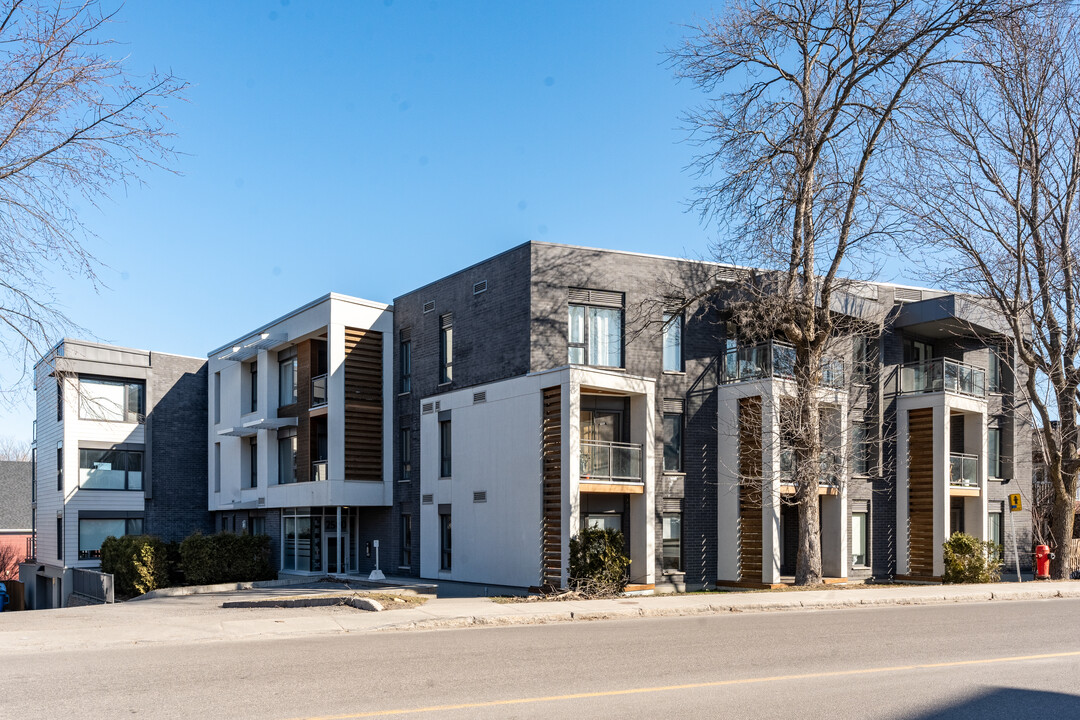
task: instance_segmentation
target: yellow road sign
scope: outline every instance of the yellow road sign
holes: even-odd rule
[[[1009,499],[1010,511],[1015,512],[1021,511],[1022,509],[1021,494],[1010,494]]]

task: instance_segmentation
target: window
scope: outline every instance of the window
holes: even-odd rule
[[[867,475],[871,474],[876,456],[876,450],[873,438],[873,427],[870,423],[861,422],[852,424],[852,469],[855,475]]]
[[[991,477],[1000,478],[1002,473],[1001,450],[1001,430],[998,428],[988,428],[988,472]]]
[[[411,515],[407,514],[401,514],[401,528],[400,559],[399,564],[402,568],[411,566],[412,536],[412,530]]]
[[[867,567],[867,513],[863,512],[854,512],[851,516],[851,546],[852,566]]]
[[[57,477],[57,490],[63,492],[64,490],[63,468],[64,464],[63,459],[63,451],[62,442],[58,442],[57,445],[56,459]]]
[[[1003,544],[1003,513],[1001,511],[988,513],[988,540],[998,547],[999,557],[1001,553],[1001,547]]]
[[[411,370],[412,366],[411,357],[411,340],[403,340],[400,344],[400,372],[401,376],[400,385],[400,393],[411,393]]]
[[[598,307],[570,304],[569,309],[569,362],[573,364],[589,365],[605,367],[622,367],[622,327],[623,313],[622,308]]]
[[[441,570],[448,571],[452,569],[451,535],[451,513],[440,513],[440,549],[441,553],[440,566]]]
[[[144,386],[142,382],[133,382],[80,378],[80,419],[113,422],[144,422]]]
[[[297,380],[298,366],[295,345],[287,350],[278,353],[279,393],[279,408],[298,402],[297,389]]]
[[[666,571],[682,571],[681,552],[681,513],[665,513],[662,517],[662,544],[663,548],[662,569]]]
[[[57,552],[57,559],[63,561],[63,545],[64,541],[63,534],[63,517],[57,517],[56,522]]]
[[[297,482],[296,460],[297,448],[297,428],[284,428],[278,431],[278,484],[288,484]]]
[[[853,339],[853,382],[857,384],[870,384],[873,378],[876,367],[876,339],[871,337],[858,336]]]
[[[994,393],[1002,392],[1001,362],[1000,349],[992,345],[989,349],[987,373],[987,379],[988,391]]]
[[[411,428],[402,428],[400,431],[400,448],[401,456],[400,481],[406,481],[411,480]]]
[[[213,380],[214,398],[213,410],[214,414],[214,420],[215,424],[220,423],[221,411],[221,381],[220,372],[215,372]]]
[[[249,442],[249,481],[248,488],[257,488],[258,484],[258,447],[257,440],[253,437]]]
[[[663,417],[663,471],[682,472],[682,430],[683,414],[665,413]]]
[[[250,399],[249,412],[256,412],[258,409],[258,366],[257,361],[253,361],[250,365],[249,380],[249,391]]]
[[[450,419],[439,422],[440,438],[440,477],[451,477],[452,473],[452,444],[451,423]]]
[[[447,314],[440,317],[440,383],[448,383],[452,381],[453,375],[452,371],[453,357],[453,338],[452,315]]]
[[[101,555],[101,545],[107,537],[122,537],[126,535],[138,535],[143,533],[143,520],[139,518],[119,518],[113,519],[79,518],[79,552],[78,556],[79,560],[98,559]]]
[[[63,408],[64,404],[63,393],[63,385],[64,381],[61,375],[57,375],[56,382],[57,394],[56,392],[57,412],[57,421],[59,422],[63,420]]]
[[[85,490],[142,490],[143,452],[137,451],[94,449],[80,448],[80,487]]]
[[[32,503],[36,502],[37,498],[36,486],[37,480],[37,457],[36,448],[31,448],[31,499]]]
[[[683,318],[681,314],[675,315],[668,313],[663,313],[663,370],[671,372],[683,372],[682,334],[683,328]]]

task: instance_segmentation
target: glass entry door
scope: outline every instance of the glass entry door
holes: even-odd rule
[[[350,538],[348,530],[340,532],[328,531],[324,533],[325,543],[324,556],[326,560],[327,574],[345,574],[350,565]]]

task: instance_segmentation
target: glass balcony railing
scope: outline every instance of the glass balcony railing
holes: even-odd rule
[[[581,480],[592,482],[642,482],[642,448],[641,444],[582,440],[580,450]]]
[[[311,378],[311,407],[315,407],[327,404],[327,374],[323,374]]]
[[[834,488],[839,487],[840,478],[843,468],[841,456],[833,450],[824,450],[821,455],[818,482],[820,487]],[[780,450],[780,480],[782,485],[794,485],[795,467],[795,452],[787,447]]]
[[[794,347],[784,343],[770,341],[751,345],[742,345],[725,351],[721,359],[721,383],[725,384],[772,377],[793,378],[796,355]],[[829,387],[842,387],[845,382],[845,364],[841,358],[827,357],[822,359],[822,383]]]
[[[984,397],[986,393],[986,373],[983,369],[946,358],[936,358],[930,360],[906,364],[901,367],[901,394],[920,393],[945,392],[976,397]]]
[[[328,461],[324,460],[312,462],[312,466],[311,481],[326,481],[328,478]]]
[[[979,484],[979,457],[975,455],[959,453],[950,453],[950,486],[957,487],[977,488]]]

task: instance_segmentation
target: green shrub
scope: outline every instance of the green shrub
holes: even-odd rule
[[[129,535],[118,538],[110,536],[106,538],[101,547],[101,572],[113,574],[114,580],[114,591],[121,596],[130,597],[146,593],[169,585],[169,572],[166,545],[156,537],[144,535]]]
[[[1002,567],[1002,547],[994,543],[981,541],[970,535],[958,532],[953,534],[943,545],[945,570],[943,578],[944,583],[986,583],[999,581]]]
[[[569,583],[570,588],[591,596],[607,596],[619,594],[625,589],[627,582],[627,571],[631,561],[624,553],[624,539],[621,531],[592,527],[587,527],[570,541]]]
[[[179,547],[180,565],[186,583],[190,585],[202,585],[276,579],[277,573],[270,562],[270,538],[265,535],[238,535],[231,533],[221,533],[209,536],[195,533],[181,542]]]

